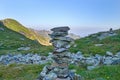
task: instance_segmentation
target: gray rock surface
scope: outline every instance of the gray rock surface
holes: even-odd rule
[[[60,56],[64,56],[69,57],[68,63],[69,62],[71,64],[79,65],[79,63],[80,63],[84,64],[88,66],[87,69],[90,70],[91,70],[99,66],[100,65],[120,65],[120,59],[119,52],[114,55],[110,56],[112,55],[109,55],[105,56],[107,55],[102,56],[98,54],[97,54],[94,56],[85,57],[82,53],[83,52],[78,51],[77,53],[73,53],[75,54],[68,52],[70,53],[66,53],[63,55]],[[27,53],[29,54],[11,54],[1,55],[0,58],[0,64],[8,65],[11,64],[15,63],[18,64],[43,64],[54,62],[53,58],[54,54],[53,53],[49,53],[49,55],[47,56],[41,56],[37,54],[33,54]]]
[[[98,47],[105,45],[103,44],[95,44],[95,46],[100,46]]]
[[[4,43],[0,43],[0,46],[4,45],[2,44]]]
[[[0,31],[4,31],[4,28],[0,28]]]
[[[118,52],[117,51],[116,56],[120,58],[120,52]]]
[[[116,59],[118,60],[115,60],[110,64],[115,65],[120,65],[120,59]]]
[[[64,27],[56,27],[51,29],[51,31],[58,32],[69,32],[67,31],[71,29],[67,26],[62,26]]]
[[[92,70],[96,68],[96,66],[87,66],[87,70]]]
[[[18,54],[12,55],[14,54],[7,54],[9,55],[4,55],[0,56],[0,64],[4,64],[7,65],[15,63],[18,64],[44,64],[50,62],[49,58],[47,58],[44,60],[43,61],[41,57],[44,57],[37,54],[28,54],[24,55],[22,54]]]
[[[106,55],[109,56],[113,56],[113,53],[109,51],[106,51]]]
[[[24,51],[30,50],[30,47],[19,47],[21,48],[16,49],[20,51],[21,50],[26,50]]]

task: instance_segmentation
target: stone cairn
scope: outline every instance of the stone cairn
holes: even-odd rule
[[[70,28],[66,26],[64,27],[57,27],[50,30],[53,31],[51,35],[50,33],[50,35],[52,39],[50,42],[53,44],[54,48],[53,55],[52,60],[53,58],[53,63],[50,65],[48,65],[44,67],[42,73],[41,71],[40,75],[37,80],[82,80],[79,74],[78,76],[74,71],[70,70],[69,70],[68,66],[69,62],[69,56],[67,56],[67,53],[69,53],[68,50],[71,46],[71,44],[73,41],[73,39],[69,37],[67,37],[68,33],[68,30],[70,30]]]

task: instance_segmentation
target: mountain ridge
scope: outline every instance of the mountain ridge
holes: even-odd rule
[[[16,54],[20,53],[21,54],[34,53],[32,54],[36,53],[44,55],[46,55],[44,51],[46,51],[47,54],[52,48],[51,46],[44,46],[38,43],[38,41],[34,40],[32,40],[26,37],[26,36],[19,33],[8,28],[4,25],[2,21],[0,21],[0,35],[1,33],[0,38],[0,55],[5,54]]]
[[[41,44],[47,46],[51,45],[48,40],[48,38],[45,38],[45,37],[41,35],[36,32],[34,31],[36,30],[30,29],[24,26],[17,21],[13,19],[9,18],[6,19],[2,20],[1,20],[6,27],[14,31],[18,32],[23,35],[30,39],[35,40],[36,40]]]

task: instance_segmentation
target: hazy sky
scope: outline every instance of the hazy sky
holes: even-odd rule
[[[58,26],[68,26],[71,28],[71,32],[73,32],[82,36],[87,35],[91,33],[97,32],[103,30],[101,31],[107,30],[110,28],[111,28],[115,29],[120,28],[120,0],[0,0],[0,19],[8,18],[12,18],[17,20],[23,24],[24,25],[28,25],[26,26],[35,28],[44,29],[49,29]]]

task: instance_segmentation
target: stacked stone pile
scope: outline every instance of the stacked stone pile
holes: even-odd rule
[[[50,34],[50,35],[52,39],[51,42],[53,45],[54,46],[53,57],[52,56],[53,61],[52,65],[48,66],[45,66],[43,70],[40,74],[40,78],[39,76],[38,80],[81,80],[80,76],[78,76],[73,72],[68,69],[69,61],[69,56],[67,56],[67,53],[69,53],[68,51],[68,47],[69,49],[71,45],[70,45],[72,41],[73,43],[73,39],[72,39],[68,37],[67,38],[69,27],[59,27],[51,29],[53,32],[54,33]]]

